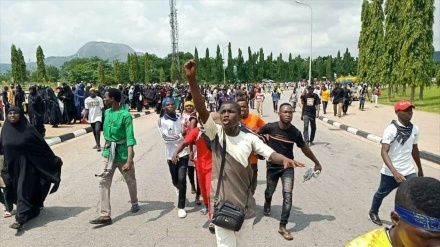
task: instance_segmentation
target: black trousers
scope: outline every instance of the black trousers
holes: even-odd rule
[[[100,146],[100,133],[102,129],[102,125],[101,122],[97,121],[99,122],[91,123],[92,132],[93,134],[97,145]]]
[[[267,169],[267,186],[265,192],[265,197],[266,203],[271,204],[272,198],[277,186],[279,180],[281,177],[282,187],[282,192],[283,198],[281,218],[280,222],[280,226],[286,226],[289,219],[292,206],[292,193],[294,185],[294,168],[288,168],[286,169],[282,166],[277,167],[273,166],[269,166]]]
[[[188,164],[189,159],[188,155],[180,158],[176,165],[171,160],[167,160],[173,184],[179,191],[178,204],[178,208],[180,209],[184,209],[185,207],[186,196],[187,184],[186,178],[187,174]]]

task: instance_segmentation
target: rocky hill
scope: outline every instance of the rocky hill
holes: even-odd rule
[[[124,44],[113,43],[103,42],[91,41],[82,46],[75,54],[68,56],[48,56],[45,60],[45,64],[55,66],[59,68],[66,62],[71,60],[74,58],[85,58],[98,57],[104,60],[107,60],[111,62],[115,60],[118,60],[122,62],[125,62],[127,58],[127,54],[132,53],[137,53],[139,56],[144,54],[140,52],[137,52],[129,46]],[[10,68],[10,64],[0,64],[0,73],[6,73]],[[36,69],[36,62],[27,63],[27,69],[32,71]]]

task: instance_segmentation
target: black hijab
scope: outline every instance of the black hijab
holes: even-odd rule
[[[0,143],[4,156],[4,173],[7,173],[13,179],[17,162],[26,162],[26,165],[31,165],[40,172],[41,178],[51,183],[55,183],[50,193],[56,192],[60,183],[61,167],[62,163],[61,159],[55,155],[39,132],[36,130],[34,126],[29,123],[20,108],[13,106],[8,109],[7,113],[13,111],[19,113],[20,117],[19,121],[13,124],[8,120],[7,118],[1,131]]]

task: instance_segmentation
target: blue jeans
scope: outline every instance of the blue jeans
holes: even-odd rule
[[[393,176],[389,176],[382,174],[381,175],[381,179],[380,184],[378,189],[374,195],[371,208],[370,211],[372,213],[378,214],[379,210],[380,207],[384,198],[395,189],[399,187],[399,183],[397,182]],[[417,173],[412,173],[404,177],[407,179],[417,177]]]
[[[281,217],[280,226],[286,226],[288,222],[290,215],[292,204],[292,192],[294,185],[294,168],[289,168],[285,169],[281,166],[278,167],[274,166],[268,166],[267,169],[267,186],[265,192],[265,201],[270,204],[272,200],[272,197],[276,189],[279,180],[281,177],[282,186],[282,190],[283,200]]]

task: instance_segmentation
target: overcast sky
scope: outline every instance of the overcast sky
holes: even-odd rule
[[[0,0],[0,63],[10,63],[10,48],[13,44],[22,49],[26,61],[35,61],[36,46],[41,45],[46,56],[67,56],[73,54],[88,41],[103,41],[126,44],[137,51],[152,53],[162,57],[171,52],[169,14],[169,0],[142,0],[138,1],[108,0],[79,0],[75,1],[63,0],[35,0],[31,1],[13,0]],[[206,47],[210,48],[210,55],[215,56],[216,44],[220,45],[221,49],[231,41],[234,55],[236,57],[238,47],[242,49],[246,59],[248,45],[255,51],[263,47],[266,56],[272,51],[276,57],[281,52],[285,60],[290,52],[295,55],[309,56],[310,52],[310,10],[305,6],[296,4],[294,0],[255,0],[251,1],[241,0],[228,1],[200,0],[177,0],[179,31],[179,50],[193,52],[197,45],[200,56],[204,56]],[[313,7],[313,57],[320,55],[336,55],[338,50],[344,51],[347,46],[352,54],[357,55],[357,43],[361,26],[360,17],[362,0],[302,0]],[[440,0],[436,0],[435,5],[434,46],[436,50],[440,50]]]

